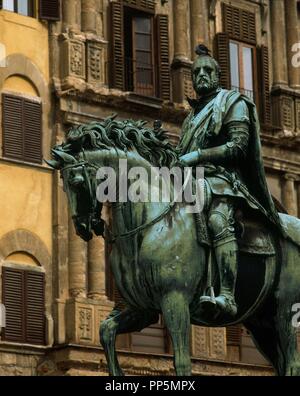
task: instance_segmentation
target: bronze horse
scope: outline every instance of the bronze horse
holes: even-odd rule
[[[183,203],[170,204],[166,202],[131,202],[111,203],[111,219],[106,236],[110,238],[112,245],[110,263],[116,284],[127,305],[126,309],[121,310],[116,307],[100,327],[100,339],[106,355],[110,375],[122,375],[115,349],[115,339],[118,334],[139,331],[157,322],[160,312],[172,339],[174,354],[174,364],[177,375],[191,375],[190,342],[190,324],[209,326],[224,326],[241,323],[250,331],[258,348],[274,367],[278,375],[300,375],[300,358],[297,348],[296,328],[292,324],[293,304],[300,303],[300,220],[280,213],[282,223],[289,237],[285,239],[260,221],[258,229],[261,236],[255,242],[269,239],[268,249],[264,252],[264,246],[257,245],[258,251],[245,249],[241,239],[236,294],[238,312],[235,320],[216,316],[199,306],[199,297],[206,293],[207,286],[212,286],[218,292],[218,275],[213,260],[208,264],[211,251],[197,242],[194,214],[187,212]],[[118,176],[119,159],[127,159],[128,169],[139,165],[149,173],[152,166],[170,166],[176,162],[176,152],[167,141],[163,132],[146,127],[144,122],[118,121],[112,117],[100,122],[81,126],[70,130],[65,143],[52,149],[53,159],[47,163],[61,172],[77,234],[87,241],[93,237],[93,231],[99,236],[103,231],[103,223],[100,218],[103,205],[96,198],[97,185],[105,180],[96,180],[96,171],[104,166],[113,168]],[[251,220],[247,227],[251,230]]]

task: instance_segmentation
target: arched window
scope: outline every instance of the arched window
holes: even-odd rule
[[[5,81],[4,88],[5,91],[2,96],[2,114],[3,136],[3,157],[34,163],[42,163],[42,106],[41,101],[35,88],[28,80],[19,76],[12,76]]]
[[[7,257],[2,268],[2,303],[4,304],[6,313],[5,327],[3,333],[2,340],[13,342],[43,345],[45,344],[45,273],[35,258],[24,252],[17,252]]]

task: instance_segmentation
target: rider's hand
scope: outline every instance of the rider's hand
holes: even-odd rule
[[[197,150],[184,155],[180,157],[179,158],[179,162],[184,166],[191,166],[195,165],[199,162],[200,156],[200,154],[198,150]]]

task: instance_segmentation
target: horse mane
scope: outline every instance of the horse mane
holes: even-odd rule
[[[169,142],[164,130],[161,128],[154,128],[145,127],[146,121],[122,120],[115,120],[116,114],[99,122],[93,122],[74,127],[68,131],[66,141],[62,146],[63,151],[73,154],[79,153],[82,149],[87,150],[107,149],[116,148],[120,149],[126,152],[135,149],[140,155],[151,163],[157,166],[170,166],[177,161],[176,151]]]

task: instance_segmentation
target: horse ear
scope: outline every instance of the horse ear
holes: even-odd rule
[[[73,164],[77,162],[75,158],[71,155],[66,153],[63,151],[55,149],[52,149],[52,153],[54,157],[54,158],[58,158],[59,161],[65,163],[69,163]]]
[[[48,164],[51,167],[58,170],[61,168],[61,163],[59,161],[53,160],[44,160],[44,162]]]

